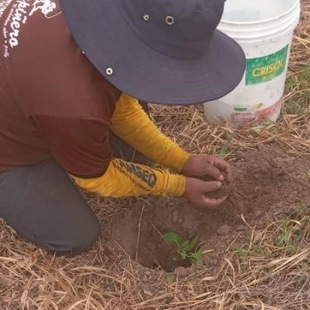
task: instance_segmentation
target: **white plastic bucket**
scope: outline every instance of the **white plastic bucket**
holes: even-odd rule
[[[288,63],[293,32],[299,21],[300,13],[300,0],[227,0],[223,16],[218,29],[235,39],[242,47],[246,54],[247,62],[245,73],[241,82],[231,93],[215,101],[204,103],[205,116],[209,122],[225,121],[232,127],[236,128],[241,127],[250,122],[266,119],[276,121],[280,114],[283,98]]]

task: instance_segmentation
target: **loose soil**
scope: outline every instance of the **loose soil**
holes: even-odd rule
[[[225,197],[228,197],[230,195],[232,188],[232,187],[229,183],[224,180],[222,183],[222,187],[218,190],[209,194],[208,196],[209,198],[218,199]]]
[[[245,152],[235,151],[230,160],[234,174],[234,183],[228,198],[222,205],[215,210],[194,208],[186,200],[167,197],[154,197],[150,200],[145,201],[140,199],[134,204],[129,206],[125,214],[116,216],[105,226],[104,235],[108,248],[113,251],[120,251],[123,255],[131,257],[144,266],[152,268],[162,268],[167,271],[171,271],[190,266],[190,261],[180,259],[175,246],[166,243],[162,237],[163,233],[173,231],[188,239],[198,235],[202,247],[207,250],[213,249],[218,250],[223,249],[229,245],[236,236],[244,235],[248,239],[254,226],[263,226],[267,217],[275,217],[287,214],[291,210],[309,203],[310,193],[310,163],[307,159],[286,154],[281,148],[275,145],[263,145],[254,150]]]

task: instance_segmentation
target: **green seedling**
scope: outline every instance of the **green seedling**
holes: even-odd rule
[[[171,283],[174,282],[176,277],[175,274],[171,273],[166,273],[165,275],[165,279],[167,283]]]
[[[199,249],[198,244],[198,236],[195,236],[193,239],[189,240],[185,239],[181,236],[175,232],[168,232],[163,235],[163,239],[167,242],[171,244],[173,244],[177,247],[177,251],[181,259],[186,260],[184,259],[189,259],[193,266],[196,266],[198,262],[202,259],[203,255],[203,253],[202,249]]]
[[[234,137],[231,133],[227,140],[219,152],[219,157],[221,158],[225,158],[227,156],[228,150]]]

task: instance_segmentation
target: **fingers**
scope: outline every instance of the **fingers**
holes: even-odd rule
[[[204,205],[209,208],[213,208],[217,207],[224,202],[227,198],[227,196],[226,196],[224,197],[223,197],[219,199],[213,199],[206,197],[204,200]]]
[[[232,182],[232,173],[231,168],[228,162],[219,158],[215,158],[214,160],[214,164],[219,170],[224,171],[226,178],[227,182],[230,183]]]
[[[202,191],[203,194],[210,193],[218,190],[222,187],[222,183],[218,181],[212,181],[208,182],[204,182],[203,186]]]
[[[208,165],[205,169],[205,174],[213,178],[213,179],[223,181],[224,179],[224,178],[220,170],[215,166]]]
[[[201,208],[208,208],[210,209],[219,207],[227,198],[227,196],[225,196],[221,198],[215,199],[209,198],[206,196],[205,196],[198,202],[194,202],[194,206]]]
[[[213,208],[217,207],[221,204],[226,200],[227,196],[226,196],[219,198],[210,198],[208,197],[208,193],[214,192],[218,190],[222,187],[222,183],[217,181],[211,181],[209,182],[205,182],[202,195],[201,204],[204,207]]]
[[[205,187],[204,192],[202,196],[202,203],[204,207],[213,208],[217,207],[218,206],[226,200],[227,196],[220,198],[209,198],[207,194],[218,190],[222,187],[222,183],[217,181],[212,181],[210,182],[205,182]]]
[[[218,206],[226,200],[227,196],[219,198],[210,198],[207,196],[211,193],[217,191],[223,186],[221,181],[211,181],[207,182],[194,178],[186,178],[186,185],[183,197],[187,198],[191,202],[198,207],[205,208],[213,208]]]

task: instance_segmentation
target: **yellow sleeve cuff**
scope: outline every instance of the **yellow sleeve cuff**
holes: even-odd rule
[[[131,163],[120,159],[113,158],[111,161],[107,170],[103,176],[97,178],[87,179],[73,177],[77,185],[86,190],[107,197],[124,197],[148,195],[169,195],[182,196],[185,190],[185,176],[173,174],[161,169],[153,169],[144,165]]]
[[[139,104],[137,100],[126,94],[122,94],[117,103],[112,119],[112,131],[137,150],[154,161],[168,168],[174,169],[179,172],[181,171],[186,161],[189,159],[190,155],[168,137],[161,132],[150,119]]]

